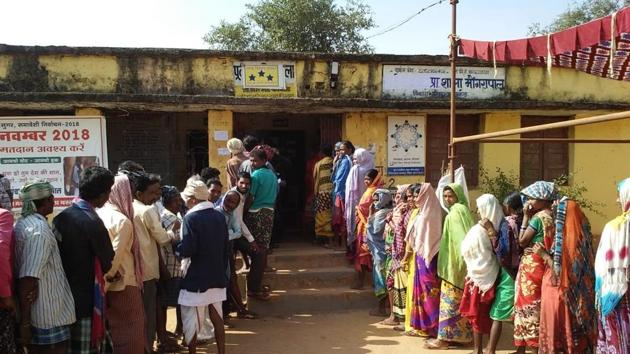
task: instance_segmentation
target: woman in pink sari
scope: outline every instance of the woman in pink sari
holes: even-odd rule
[[[405,333],[412,336],[437,337],[439,320],[440,286],[441,282],[437,274],[437,257],[440,246],[440,242],[442,235],[442,211],[440,203],[432,186],[428,183],[422,183],[417,189],[415,204],[419,211],[414,223],[409,228],[407,243],[407,250],[411,252],[405,256],[409,271],[405,325]]]
[[[347,245],[349,249],[349,258],[354,259],[353,255],[357,252],[354,248],[356,237],[357,225],[356,208],[367,187],[363,181],[368,171],[374,168],[374,156],[368,151],[359,147],[354,153],[353,158],[353,165],[349,172],[345,185],[345,217],[347,236]]]

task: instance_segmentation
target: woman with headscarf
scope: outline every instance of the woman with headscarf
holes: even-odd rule
[[[390,316],[381,322],[382,325],[395,326],[400,325],[400,320],[404,320],[405,314],[406,288],[407,275],[402,264],[404,258],[406,245],[405,240],[405,236],[406,222],[405,218],[409,210],[408,199],[407,194],[410,188],[410,184],[398,185],[394,201],[394,209],[388,214],[385,232],[385,249],[387,257],[386,266],[387,274],[386,283],[389,296],[390,308]]]
[[[401,230],[404,241],[405,249],[402,262],[402,268],[407,276],[404,282],[407,286],[404,299],[404,322],[393,328],[397,331],[403,331],[405,335],[416,336],[416,332],[412,330],[411,323],[411,319],[413,288],[415,272],[412,272],[411,266],[414,264],[413,258],[414,230],[414,224],[420,210],[416,202],[421,190],[421,184],[413,184],[408,190],[408,194],[407,198],[409,207],[409,211],[405,218],[405,228]]]
[[[377,189],[372,195],[372,204],[369,216],[367,222],[367,245],[372,257],[373,262],[372,266],[373,272],[373,284],[375,296],[379,299],[379,307],[375,313],[387,315],[386,259],[385,248],[384,232],[386,224],[386,219],[393,206],[391,194],[388,189]]]
[[[545,270],[545,260],[539,254],[538,250],[544,248],[543,241],[552,239],[555,232],[555,228],[552,209],[552,204],[558,197],[553,183],[543,181],[539,181],[522,190],[521,195],[528,200],[524,206],[524,218],[519,234],[519,244],[524,249],[519,266],[515,287],[514,326],[514,344],[518,347],[529,347],[537,354],[539,345],[539,333],[542,280]]]
[[[331,176],[333,165],[332,150],[330,145],[324,144],[321,149],[322,158],[315,164],[311,173],[313,177],[314,187],[315,232],[316,238],[321,238],[325,247],[329,247],[331,239],[334,235],[332,228],[332,192],[333,188]]]
[[[597,353],[607,354],[630,353],[630,295],[628,291],[628,283],[630,279],[630,260],[628,256],[628,250],[630,246],[630,178],[626,178],[618,184],[618,201],[621,207],[622,213],[606,224],[602,233],[595,260],[595,269],[596,281],[595,285],[599,332],[597,346]]]
[[[143,274],[141,257],[138,240],[135,235],[133,219],[133,208],[130,182],[127,176],[119,173],[115,178],[110,194],[108,203],[97,211],[98,216],[102,219],[108,231],[115,254],[111,268],[106,275],[106,279],[116,279],[115,282],[106,282],[106,298],[108,307],[106,314],[110,329],[115,352],[126,353],[141,353],[145,350],[144,315],[142,297],[142,284]],[[117,279],[113,276],[117,274],[123,275]]]
[[[237,138],[232,138],[227,141],[226,146],[229,151],[231,156],[226,165],[226,171],[228,175],[228,183],[229,189],[234,188],[238,180],[239,169],[240,169],[242,163],[248,159],[245,153],[245,149],[241,140]]]
[[[341,243],[346,242],[346,205],[345,201],[346,183],[349,173],[352,167],[352,156],[354,153],[355,149],[350,141],[344,141],[340,143],[339,154],[334,163],[332,175],[333,189],[333,207],[332,226],[335,233],[340,239]]]
[[[518,242],[518,236],[523,217],[523,206],[521,197],[519,192],[513,192],[504,199],[503,206],[505,217],[500,224],[497,237],[491,239],[497,259],[501,267],[495,290],[495,298],[490,309],[490,317],[493,321],[487,349],[487,354],[494,354],[501,335],[503,322],[507,321],[511,322],[514,310],[514,296],[515,280],[519,265],[521,252]],[[482,223],[487,230],[489,234],[495,231],[494,226],[489,220],[482,220]],[[525,353],[525,347],[518,347],[517,353]]]
[[[357,227],[356,208],[367,187],[365,183],[364,179],[369,170],[374,169],[374,157],[367,149],[359,148],[354,152],[353,159],[353,165],[349,173],[346,181],[345,198],[345,217],[347,237],[347,243],[348,247],[352,247],[357,237]]]
[[[422,183],[415,198],[415,205],[418,212],[412,225],[410,224],[407,243],[411,256],[407,258],[409,273],[406,300],[405,333],[412,336],[433,337],[437,336],[439,314],[440,292],[440,280],[437,274],[437,259],[442,233],[442,209],[432,186],[428,183]]]
[[[539,353],[581,353],[592,353],[597,337],[594,288],[595,280],[593,264],[595,257],[592,237],[588,220],[576,201],[564,197],[555,204],[555,231],[551,238],[545,238],[544,247],[538,246],[537,252],[545,262],[545,271],[542,282],[541,295]]]
[[[472,328],[468,319],[462,316],[459,309],[463,294],[467,270],[465,262],[461,254],[461,244],[468,232],[475,223],[471,214],[467,198],[461,185],[453,183],[444,188],[443,197],[449,211],[443,223],[443,230],[439,248],[437,269],[439,278],[441,279],[439,324],[437,338],[426,342],[426,349],[446,349],[451,344],[469,344],[472,340]]]
[[[340,161],[341,153],[340,154],[342,144],[344,144],[340,141],[338,142],[336,142],[333,148],[334,148],[333,155],[333,174],[334,176],[334,172],[337,166],[339,161]]]
[[[370,169],[364,176],[364,181],[365,190],[355,209],[355,219],[357,220],[355,244],[353,248],[354,252],[354,265],[358,276],[356,283],[350,288],[357,289],[362,289],[364,284],[365,273],[372,270],[372,257],[368,248],[367,231],[368,221],[373,203],[372,197],[375,191],[383,185],[381,175],[376,169]]]
[[[490,333],[492,322],[490,315],[490,310],[495,294],[495,283],[499,274],[500,266],[495,256],[491,239],[496,238],[495,229],[498,229],[504,216],[500,203],[492,194],[484,194],[476,200],[477,208],[481,221],[469,230],[461,244],[461,252],[467,267],[467,274],[463,297],[460,303],[460,313],[471,322],[474,334],[474,349],[477,354],[483,354],[483,335]],[[493,227],[489,230],[483,226],[487,220]]]

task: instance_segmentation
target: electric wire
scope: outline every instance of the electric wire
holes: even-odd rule
[[[410,21],[414,18],[422,13],[427,10],[433,7],[443,3],[447,1],[448,0],[439,0],[419,10],[419,11],[408,17],[402,21],[394,25],[391,25],[382,30],[381,31],[367,37],[366,38],[366,39],[370,39],[387,33],[392,31],[402,26]]]

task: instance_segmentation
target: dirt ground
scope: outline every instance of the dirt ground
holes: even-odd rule
[[[446,351],[436,351],[423,349],[424,339],[404,336],[388,327],[377,325],[379,318],[369,316],[364,310],[335,314],[299,315],[288,318],[271,317],[254,320],[231,320],[236,327],[227,331],[227,342],[226,351],[230,354],[325,354],[329,353],[350,354],[365,354],[370,353],[378,354],[457,353],[470,353],[472,348],[453,349]],[[511,341],[512,333],[512,326],[505,326],[497,353],[503,354],[513,352]],[[216,353],[215,344],[199,347],[198,353]],[[169,313],[169,330],[174,329],[174,313]]]

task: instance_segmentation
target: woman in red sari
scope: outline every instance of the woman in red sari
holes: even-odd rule
[[[552,239],[555,232],[554,218],[551,207],[557,196],[554,184],[549,182],[539,181],[522,190],[521,194],[528,200],[524,206],[524,217],[519,236],[519,242],[524,251],[520,264],[516,280],[514,315],[514,344],[518,347],[530,347],[534,354],[538,353],[542,282],[545,269],[545,261],[540,255],[539,250],[543,248],[545,240]]]
[[[369,170],[364,178],[364,182],[367,187],[356,207],[356,217],[357,223],[356,232],[354,265],[358,276],[357,283],[352,286],[353,289],[362,289],[366,272],[371,271],[372,265],[372,259],[367,244],[367,221],[370,215],[371,206],[373,201],[372,196],[376,190],[383,185],[381,175],[376,169]]]

